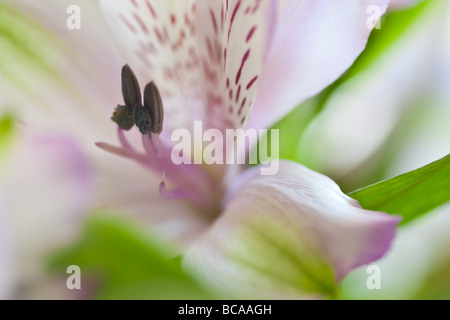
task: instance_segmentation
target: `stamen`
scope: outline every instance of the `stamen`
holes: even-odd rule
[[[150,112],[148,109],[139,104],[136,104],[133,108],[134,121],[136,125],[139,129],[140,131],[143,135],[150,134],[152,126],[152,120]]]
[[[120,128],[118,128],[118,137],[121,144],[123,148],[127,150],[134,151],[130,144],[126,138],[122,129]]]
[[[141,91],[136,77],[134,73],[127,64],[123,66],[121,75],[122,85],[122,94],[124,99],[125,105],[129,107],[133,107],[136,105],[142,105]]]
[[[133,111],[131,107],[128,106],[118,105],[115,109],[112,117],[111,118],[119,127],[119,128],[127,131],[131,129],[134,125]]]
[[[144,92],[144,109],[149,110],[153,124],[152,127],[151,132],[157,134],[161,133],[163,127],[164,115],[162,100],[158,89],[153,81],[146,85]]]
[[[108,152],[127,158],[132,159],[155,172],[164,173],[160,188],[160,194],[168,198],[180,198],[188,200],[209,210],[215,210],[214,205],[209,199],[215,188],[213,182],[206,171],[199,166],[188,164],[175,165],[171,160],[171,147],[159,138],[163,128],[164,110],[160,93],[154,82],[147,83],[144,90],[144,104],[142,105],[140,88],[136,76],[128,65],[124,65],[121,72],[122,88],[122,93],[125,105],[117,105],[111,118],[118,126],[118,138],[122,147],[116,147],[106,143],[96,143],[98,147]],[[135,150],[127,140],[124,131],[130,130],[135,123],[142,135],[144,153]],[[176,185],[176,190],[167,190],[164,180],[166,172],[169,180]]]

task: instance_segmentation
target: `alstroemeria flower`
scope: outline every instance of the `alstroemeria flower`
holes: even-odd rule
[[[243,294],[257,290],[263,295],[291,296],[334,295],[336,285],[351,269],[379,258],[386,252],[393,238],[398,219],[382,213],[365,211],[343,194],[331,180],[294,163],[281,161],[279,173],[269,177],[257,176],[257,169],[242,171],[241,166],[211,165],[175,165],[170,156],[172,145],[169,139],[174,129],[185,128],[191,131],[195,120],[202,120],[205,129],[267,128],[306,98],[315,94],[339,77],[352,63],[364,48],[369,34],[367,8],[374,5],[385,11],[389,0],[310,0],[302,1],[216,0],[190,1],[123,0],[119,1],[100,1],[126,63],[135,71],[140,87],[153,81],[160,90],[164,111],[163,130],[143,135],[135,129],[128,133],[118,128],[119,147],[105,142],[97,143],[101,148],[136,162],[125,162],[114,156],[96,153],[97,179],[102,207],[117,208],[146,217],[172,221],[164,225],[166,233],[181,234],[197,240],[182,243],[186,247],[184,265],[198,273],[201,279],[214,285],[241,286]],[[98,138],[89,134],[89,144],[94,139],[102,141],[114,125],[106,115],[102,122],[95,113],[88,113],[84,122],[68,118],[66,131],[81,136],[107,128]],[[111,111],[117,102],[117,90],[105,96],[101,108],[109,107]],[[119,77],[113,78],[105,74],[99,87],[119,87]],[[94,65],[102,56],[109,57],[109,51],[100,51],[95,58]],[[207,227],[201,234],[193,217]],[[77,82],[81,92],[95,92],[95,87],[90,91]],[[90,43],[90,54],[97,43]]]
[[[200,278],[223,289],[241,284],[242,293],[259,292],[291,296],[315,293],[330,295],[335,294],[335,280],[339,280],[352,269],[380,258],[389,247],[398,219],[382,213],[364,211],[353,201],[345,196],[332,181],[297,164],[281,161],[280,173],[270,177],[260,176],[249,170],[239,174],[225,165],[175,165],[171,159],[172,144],[169,139],[174,129],[183,128],[193,131],[194,120],[203,120],[204,128],[231,129],[246,127],[264,128],[278,119],[307,97],[317,92],[332,81],[349,66],[364,47],[370,30],[367,26],[367,6],[376,5],[385,10],[388,1],[304,1],[287,1],[283,6],[277,1],[135,1],[101,2],[126,60],[143,84],[152,81],[159,87],[164,107],[164,128],[142,136],[142,148],[135,147],[129,140],[134,138],[119,128],[120,147],[100,142],[99,147],[117,155],[132,159],[171,181],[173,189],[168,189],[164,180],[160,185],[161,195],[171,199],[182,199],[195,204],[214,221],[211,227],[193,243],[185,253],[185,266],[199,273]],[[125,104],[132,105],[142,103],[138,89],[132,100],[124,94]],[[144,93],[144,107],[151,109],[153,105],[147,101],[146,89]],[[128,85],[134,93],[138,81],[134,79]]]

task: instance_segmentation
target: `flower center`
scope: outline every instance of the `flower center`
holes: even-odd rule
[[[125,65],[122,69],[122,93],[125,105],[117,105],[111,118],[118,126],[118,136],[121,146],[117,147],[106,143],[96,143],[99,148],[114,154],[131,159],[161,175],[162,179],[159,189],[161,195],[170,199],[184,199],[215,215],[220,212],[221,201],[224,193],[224,187],[207,172],[206,167],[202,165],[182,163],[174,164],[171,157],[172,148],[170,143],[160,138],[160,134],[163,128],[164,112],[162,101],[158,88],[154,83],[150,82],[145,86],[143,104],[139,85],[135,75],[129,66]],[[126,137],[124,132],[129,130],[135,125],[142,134],[143,153],[137,150],[131,146]],[[165,177],[175,185],[175,189],[169,190],[166,186]]]

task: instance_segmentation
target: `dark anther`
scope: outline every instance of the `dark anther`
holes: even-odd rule
[[[151,131],[152,133],[159,134],[162,130],[164,117],[164,113],[162,101],[159,91],[153,81],[146,85],[144,92],[144,108],[150,112],[150,116],[152,120],[152,124]]]
[[[162,101],[159,91],[154,82],[151,82],[146,85],[144,92],[144,105],[142,105],[142,99],[139,85],[136,77],[134,73],[128,65],[124,65],[122,69],[121,80],[122,78],[122,94],[124,99],[125,105],[118,105],[115,109],[111,119],[118,124],[119,127],[124,130],[130,130],[135,123],[143,135],[152,133],[159,134],[162,130],[164,117]]]
[[[118,105],[115,109],[112,117],[111,118],[120,128],[127,131],[131,129],[134,125],[133,110],[132,108],[128,106]]]
[[[124,65],[122,69],[121,77],[122,83],[122,93],[126,107],[127,106],[133,107],[137,104],[142,104],[141,92],[140,89],[139,84],[136,77],[134,73],[128,65]]]
[[[136,104],[133,108],[134,120],[135,123],[138,128],[143,135],[148,134],[151,132],[152,122],[150,111],[141,105],[140,104]]]

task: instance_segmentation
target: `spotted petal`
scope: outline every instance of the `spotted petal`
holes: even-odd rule
[[[230,198],[224,213],[207,232],[186,251],[184,265],[209,284],[227,291],[254,297],[292,297],[333,296],[336,292],[336,281],[340,280],[353,268],[376,260],[383,256],[388,249],[395,233],[395,228],[399,219],[380,212],[372,212],[361,209],[356,201],[344,195],[333,181],[298,164],[291,162],[280,162],[280,173],[274,176],[263,176],[255,175],[247,181],[241,189]],[[237,288],[241,288],[243,292],[238,292]]]
[[[254,111],[249,123],[250,127],[261,128],[268,127],[287,113],[305,99],[317,93],[335,80],[349,67],[364,48],[371,30],[369,27],[374,19],[385,12],[389,0],[307,0],[303,1],[293,0],[286,0],[279,18],[273,40],[267,58],[261,78],[260,87]]]
[[[244,125],[255,99],[266,46],[272,29],[278,1],[248,1],[236,0],[192,1],[133,0],[109,1],[104,0],[101,2],[114,33],[118,37],[121,48],[127,61],[137,74],[142,86],[149,81],[154,81],[160,89],[165,109],[165,133],[177,128],[192,129],[193,120],[203,120],[205,129],[212,127],[220,129],[240,127]]]

